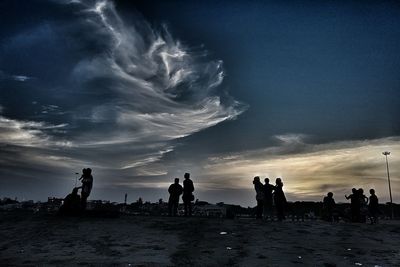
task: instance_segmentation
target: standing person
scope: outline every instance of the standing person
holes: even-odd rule
[[[378,222],[379,208],[379,203],[378,198],[375,193],[375,191],[374,189],[370,189],[369,191],[370,193],[368,210],[371,223],[371,224],[375,224]]]
[[[359,222],[364,223],[366,222],[366,220],[368,213],[368,202],[369,198],[364,195],[364,192],[362,188],[359,188],[358,190],[358,194],[360,206],[360,215]]]
[[[83,173],[80,179],[82,183],[81,189],[81,206],[82,210],[86,210],[87,200],[91,192],[93,185],[93,176],[91,175],[92,171],[90,168],[86,168],[88,169],[83,169]]]
[[[264,189],[263,185],[260,180],[260,178],[261,177],[257,176],[255,178],[254,176],[253,182],[256,193],[256,199],[257,203],[256,212],[256,219],[262,219],[264,196]]]
[[[277,217],[279,221],[281,221],[285,219],[285,217],[284,213],[287,202],[285,195],[283,191],[283,183],[281,179],[282,178],[276,178],[276,183],[274,193],[274,199],[277,213]]]
[[[273,192],[275,188],[272,184],[269,183],[269,178],[265,178],[264,181],[265,181],[264,188],[264,215],[265,219],[268,219],[268,216],[272,222],[273,219],[273,213],[272,215],[273,207]]]
[[[360,204],[359,199],[358,192],[356,188],[352,188],[352,194],[348,195],[350,196],[345,195],[345,197],[348,201],[349,198],[351,201],[350,207],[351,209],[351,218],[352,222],[359,222],[360,220]]]
[[[182,198],[184,203],[184,206],[185,216],[192,216],[192,202],[194,199],[194,194],[193,196],[194,188],[193,182],[190,178],[190,173],[185,173],[184,176],[185,180],[183,182],[183,194]]]
[[[324,197],[323,202],[323,219],[329,221],[329,222],[333,222],[334,220],[333,214],[336,206],[335,201],[333,198],[333,194],[334,193],[330,192]]]
[[[179,198],[183,191],[183,189],[181,185],[179,183],[179,178],[175,178],[174,183],[170,185],[169,190],[168,188],[169,195],[170,193],[168,204],[169,216],[176,216],[177,214],[178,207],[179,203]]]

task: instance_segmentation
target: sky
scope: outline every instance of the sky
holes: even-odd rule
[[[393,199],[400,203],[400,5],[394,1],[189,1],[35,0],[22,2],[6,0],[0,2],[0,177],[0,196],[22,199],[46,200],[48,196],[65,197],[75,185],[76,174],[86,167],[93,168],[94,187],[90,198],[122,202],[126,192],[130,203],[141,197],[149,201],[168,198],[167,188],[174,178],[190,172],[195,185],[195,197],[202,200],[254,206],[256,202],[252,181],[254,176],[274,178],[282,177],[288,201],[306,200],[319,201],[331,190],[337,202],[345,202],[344,195],[350,193],[352,188],[375,189],[382,203],[389,200],[386,165],[382,151],[390,151],[389,162]]]

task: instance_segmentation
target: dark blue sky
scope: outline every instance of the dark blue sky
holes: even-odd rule
[[[242,146],[258,147],[262,141],[264,145],[269,143],[268,136],[290,132],[299,132],[314,135],[317,143],[332,140],[374,138],[399,134],[400,97],[399,93],[400,77],[400,9],[398,3],[389,2],[329,1],[322,3],[315,1],[233,1],[199,1],[195,2],[183,1],[176,3],[166,2],[154,4],[146,2],[146,7],[138,7],[151,21],[166,21],[174,33],[185,41],[197,44],[204,44],[211,53],[223,59],[227,73],[226,86],[232,95],[249,105],[250,109],[235,121],[206,130],[207,133],[220,135],[235,144],[245,132],[249,137]],[[216,138],[208,141],[220,142]]]
[[[69,190],[70,174],[88,165],[97,171],[97,197],[114,199],[123,191],[143,191],[146,197],[157,200],[161,186],[166,186],[174,177],[190,170],[198,180],[200,197],[216,201],[247,203],[251,184],[246,187],[247,196],[236,199],[243,185],[243,180],[232,181],[217,170],[209,171],[212,160],[247,156],[255,161],[265,160],[273,171],[243,164],[250,173],[239,173],[249,179],[256,174],[282,175],[294,183],[307,174],[286,173],[268,164],[279,155],[290,161],[292,157],[318,151],[323,155],[333,156],[326,151],[374,146],[397,147],[400,129],[400,5],[394,1],[116,1],[30,1],[22,4],[15,1],[1,1],[0,6],[0,99],[1,195],[14,195],[30,198],[45,198],[44,194],[63,194]],[[370,172],[372,178],[377,180],[376,161],[347,167],[336,171],[353,177],[360,185],[376,186],[356,180]],[[314,198],[327,181],[320,180],[314,191],[304,195]],[[215,186],[222,192],[218,197],[206,191]],[[347,181],[332,189],[343,190],[353,181]],[[28,192],[17,190],[25,183],[33,188]],[[301,194],[302,190],[288,187],[289,194]],[[34,181],[28,177],[41,177]]]

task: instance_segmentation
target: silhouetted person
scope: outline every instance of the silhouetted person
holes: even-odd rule
[[[348,195],[350,196],[345,195],[345,197],[348,201],[349,198],[351,201],[350,207],[351,209],[351,221],[354,222],[359,222],[360,220],[360,199],[358,195],[358,192],[356,188],[352,188],[352,194]]]
[[[168,204],[169,216],[176,216],[177,214],[179,202],[179,198],[180,196],[183,192],[183,188],[179,183],[179,178],[175,178],[174,183],[170,185],[169,190],[168,188],[169,195],[170,193]]]
[[[194,188],[193,182],[190,178],[190,174],[189,173],[185,173],[184,177],[185,179],[183,182],[183,194],[182,198],[184,203],[184,211],[185,216],[192,216],[192,202],[194,199],[194,194],[193,196]]]
[[[265,183],[263,186],[264,190],[264,215],[266,219],[267,219],[269,216],[272,221],[273,218],[273,213],[272,215],[273,209],[273,192],[275,188],[272,184],[269,183],[269,178],[266,178],[264,179]]]
[[[93,177],[91,174],[92,170],[90,168],[84,169],[83,168],[83,173],[80,179],[82,183],[81,189],[81,206],[82,210],[86,210],[87,200],[91,192],[93,185]]]
[[[334,213],[336,205],[335,201],[333,198],[333,194],[334,193],[330,192],[324,197],[323,202],[323,219],[331,222],[336,220],[334,218]]]
[[[263,208],[264,200],[264,187],[260,180],[260,178],[261,177],[258,176],[254,177],[253,182],[256,193],[256,199],[257,203],[256,210],[256,218],[258,219],[262,219]]]
[[[371,224],[374,224],[378,222],[379,210],[379,203],[378,198],[375,194],[375,190],[374,189],[370,189],[369,205],[368,208]]]
[[[359,188],[357,191],[359,199],[360,207],[360,215],[359,222],[364,223],[366,222],[366,218],[368,214],[368,205],[367,207],[368,201],[368,197],[365,196],[362,188]]]
[[[80,197],[78,194],[78,188],[74,188],[72,192],[66,196],[63,202],[63,204],[60,208],[59,212],[61,213],[59,214],[70,215],[78,215],[80,211],[81,206]]]
[[[287,201],[283,191],[283,183],[281,179],[282,178],[276,178],[276,183],[274,193],[274,197],[275,205],[277,213],[277,217],[279,221],[281,221],[285,219],[285,213],[284,215],[285,209],[285,207],[287,203]]]

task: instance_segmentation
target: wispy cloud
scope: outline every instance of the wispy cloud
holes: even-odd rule
[[[88,29],[93,38],[103,48],[97,54],[84,56],[71,71],[70,78],[81,94],[94,95],[101,92],[111,97],[98,102],[90,100],[67,111],[73,120],[64,122],[74,126],[73,135],[65,136],[71,144],[82,149],[86,147],[98,149],[96,153],[106,153],[102,156],[107,157],[108,147],[102,151],[102,147],[132,144],[149,147],[143,155],[173,150],[173,145],[166,142],[181,138],[215,125],[226,120],[234,119],[245,110],[245,105],[225,96],[221,99],[219,89],[224,77],[223,64],[221,60],[210,60],[204,51],[192,50],[173,37],[165,27],[155,31],[138,13],[134,24],[126,24],[121,16],[116,11],[111,1],[82,2],[78,1],[57,1],[55,2],[77,5],[81,19],[69,26],[68,31]],[[43,134],[41,127],[45,127],[43,122],[30,125],[26,122],[2,118],[4,133],[11,140],[26,144],[25,140],[32,138],[30,145],[38,144],[40,140],[49,140],[50,133]],[[44,115],[65,115],[66,111],[61,111],[57,104],[41,105],[42,119]],[[121,165],[122,168],[140,166],[160,158],[151,156],[126,165]],[[14,74],[13,79],[20,81],[28,81],[31,77]],[[65,28],[47,25],[55,32],[65,30]],[[153,150],[155,144],[165,143],[165,148]],[[132,153],[136,149],[131,145]]]
[[[25,75],[12,75],[5,72],[1,70],[0,71],[0,80],[5,80],[3,79],[10,80],[11,80],[19,82],[25,82],[29,80],[34,79],[34,77],[32,77]]]
[[[63,66],[62,74],[54,72],[60,80],[46,81],[51,76],[46,73],[40,77],[40,85],[31,85],[36,90],[21,90],[17,92],[31,98],[29,108],[34,111],[14,117],[10,111],[0,115],[0,146],[8,148],[0,161],[4,172],[11,177],[39,176],[45,179],[57,172],[70,173],[69,169],[77,171],[87,164],[97,170],[98,184],[136,183],[142,177],[157,177],[168,174],[168,170],[157,163],[166,155],[174,150],[176,140],[193,134],[225,121],[234,119],[247,109],[245,105],[233,99],[222,86],[225,74],[222,60],[211,59],[203,48],[193,48],[174,37],[165,26],[151,26],[140,14],[134,13],[127,23],[117,11],[111,1],[52,1],[56,4],[73,4],[74,19],[65,24],[49,21],[32,26],[32,31],[26,29],[10,38],[5,47],[23,49],[26,44],[37,48],[50,41],[60,50],[64,48],[57,36],[66,36],[65,39],[72,38],[73,48],[82,49],[89,47],[88,52],[80,52],[74,64]],[[0,77],[20,82],[26,82],[34,78],[26,75],[10,75],[0,72]],[[24,161],[30,162],[28,166],[22,165]],[[71,52],[69,46],[63,53]],[[64,173],[56,178],[65,177]],[[8,103],[2,103],[6,109]]]
[[[234,119],[246,109],[245,105],[228,97],[221,98],[220,86],[224,76],[223,63],[219,60],[209,60],[206,52],[193,50],[173,37],[165,27],[155,31],[139,14],[134,24],[126,24],[121,16],[116,11],[111,1],[98,1],[92,6],[81,4],[86,23],[92,27],[92,33],[107,41],[103,44],[108,50],[90,58],[82,59],[73,70],[71,77],[84,92],[99,90],[97,86],[87,86],[101,80],[108,81],[101,90],[112,96],[101,103],[77,108],[75,115],[77,119],[86,120],[92,129],[76,135],[73,142],[86,146],[96,147],[109,145],[146,144],[151,148],[154,143],[163,143],[187,136],[227,120]],[[120,167],[131,167],[140,166],[147,162],[153,162],[154,156]],[[171,151],[174,147],[170,143],[163,149],[157,149],[156,154],[160,151]],[[99,127],[105,124],[110,126],[98,132]]]
[[[13,75],[12,77],[15,81],[24,82],[29,80],[33,78],[28,76],[22,75]]]
[[[0,145],[11,145],[29,147],[40,147],[63,146],[70,146],[70,142],[67,141],[57,140],[51,137],[51,133],[49,133],[49,130],[64,128],[69,124],[62,124],[54,125],[43,122],[25,121],[10,119],[0,115]]]

